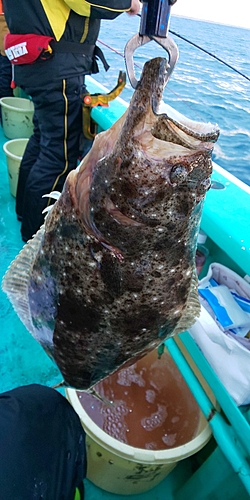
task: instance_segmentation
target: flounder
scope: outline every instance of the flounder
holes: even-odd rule
[[[30,332],[54,359],[62,373],[66,384],[86,391],[116,369],[132,364],[167,338],[189,327],[199,313],[195,259],[197,237],[204,197],[209,186],[212,169],[211,153],[219,134],[218,127],[185,119],[181,122],[165,114],[157,114],[167,76],[167,61],[163,58],[155,58],[145,64],[140,80],[125,114],[108,130],[97,135],[92,148],[79,167],[68,175],[63,191],[47,215],[44,224],[11,264],[3,280],[3,288],[20,318]]]

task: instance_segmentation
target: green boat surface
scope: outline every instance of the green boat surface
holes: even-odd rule
[[[178,336],[179,340],[169,339],[165,344],[189,386],[212,430],[212,437],[204,447],[192,456],[179,462],[174,469],[161,483],[144,493],[128,495],[131,500],[181,500],[192,498],[192,500],[244,500],[250,497],[250,409],[248,405],[237,407],[235,403],[188,332],[184,332]],[[207,235],[206,246],[208,254],[201,277],[205,276],[211,263],[216,262],[225,265],[243,277],[250,276],[250,235],[249,226],[250,204],[250,188],[214,163],[212,179],[212,187],[207,194],[202,217],[201,228]],[[1,326],[0,349],[0,388],[1,392],[30,383],[36,383],[53,386],[62,382],[62,376],[57,368],[21,323],[4,293],[0,290],[1,298],[0,304]],[[23,246],[20,234],[20,223],[16,220],[15,209],[15,199],[10,194],[7,168],[3,145],[7,140],[0,127],[0,169],[1,173],[0,196],[0,246],[1,250],[0,275],[1,279],[9,265]],[[111,102],[108,108],[94,107],[91,113],[92,118],[98,125],[99,131],[107,129],[121,116],[127,105],[121,98]],[[85,482],[86,500],[113,500],[125,498],[126,490],[123,495],[112,494],[99,488],[86,478]],[[218,406],[210,400],[183,354],[183,350],[191,357],[197,369],[203,376],[217,400]],[[104,88],[88,76],[88,90],[92,93],[101,92]]]

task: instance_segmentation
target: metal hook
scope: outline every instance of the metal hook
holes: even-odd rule
[[[170,76],[178,59],[179,53],[178,48],[174,41],[169,37],[162,37],[142,35],[136,34],[128,41],[125,47],[124,54],[125,61],[128,77],[133,88],[137,88],[138,81],[136,78],[135,73],[133,56],[136,49],[152,40],[159,44],[161,47],[167,51],[169,58],[169,67],[167,71],[168,75],[168,80]]]

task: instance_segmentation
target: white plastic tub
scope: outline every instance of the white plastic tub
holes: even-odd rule
[[[12,196],[16,197],[16,193],[18,181],[20,165],[21,161],[29,139],[14,139],[7,142],[3,145],[3,149],[6,157],[8,172],[10,191]]]
[[[33,131],[33,125],[34,105],[32,101],[28,99],[17,97],[4,97],[0,99],[2,119],[2,123],[4,134],[8,139],[23,138],[28,138],[32,135]]]
[[[211,437],[211,432],[210,427],[197,404],[198,420],[198,428],[195,436],[183,445],[170,448],[156,450],[140,448],[136,448],[118,440],[108,434],[100,427],[96,424],[85,410],[82,405],[76,390],[72,389],[66,389],[66,396],[79,416],[86,433],[87,457],[87,477],[97,486],[112,493],[127,495],[141,493],[149,490],[161,482],[172,470],[176,466],[178,462],[192,455],[204,447]]]

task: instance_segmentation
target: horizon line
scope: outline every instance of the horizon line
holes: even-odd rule
[[[248,28],[244,26],[241,26],[232,24],[224,23],[221,21],[215,21],[206,19],[196,18],[191,16],[187,16],[185,15],[172,13],[172,16],[170,17],[178,17],[186,19],[190,19],[195,21],[199,21],[207,23],[218,24],[223,26],[227,26],[241,29],[250,30],[250,27]]]

